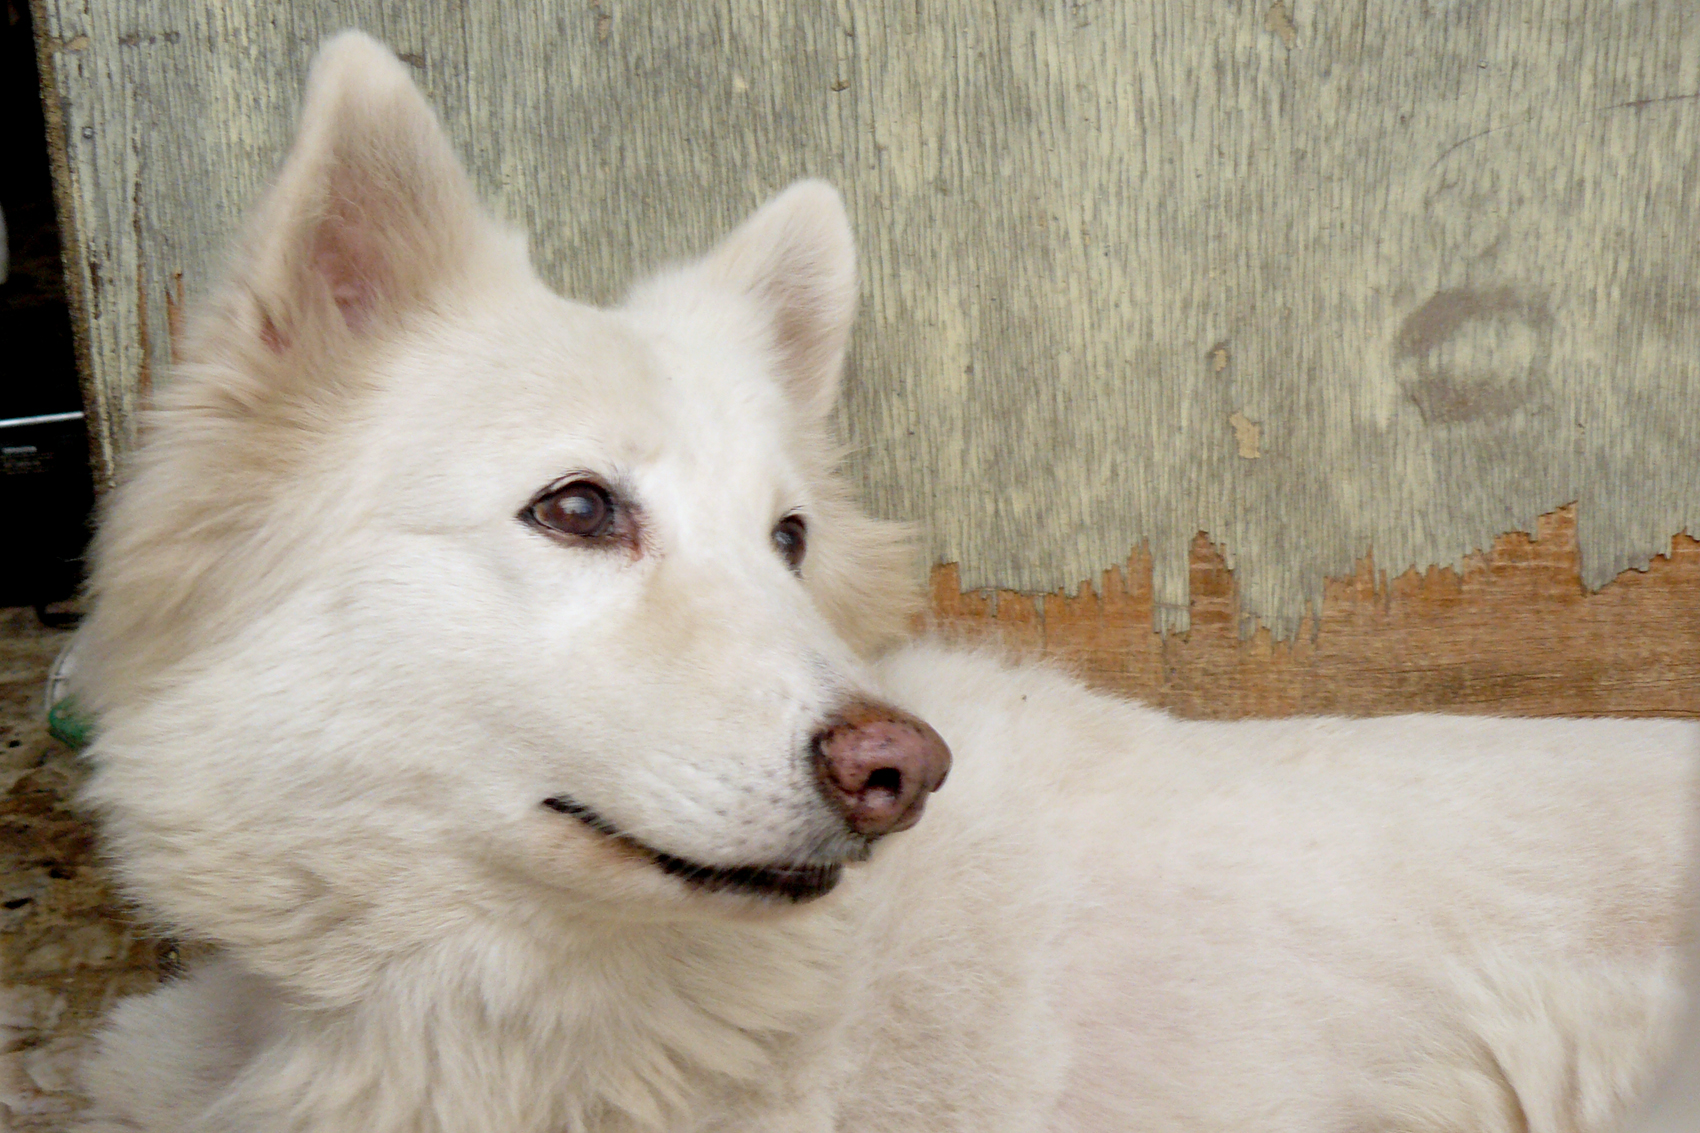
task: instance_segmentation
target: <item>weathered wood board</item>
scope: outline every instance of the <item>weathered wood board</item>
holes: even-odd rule
[[[586,300],[614,300],[632,274],[711,240],[763,197],[799,175],[825,175],[844,189],[861,241],[866,286],[844,421],[872,507],[920,523],[925,553],[963,589],[1072,594],[1143,547],[1151,579],[1148,627],[1218,633],[1192,548],[1201,531],[1233,571],[1233,631],[1263,627],[1298,651],[1343,579],[1371,554],[1379,575],[1461,569],[1507,532],[1536,530],[1537,517],[1574,503],[1577,594],[1647,563],[1700,521],[1700,6],[1685,0],[1320,3],[1308,0],[904,4],[733,0],[687,5],[598,0],[442,4],[36,0],[71,236],[70,267],[86,320],[89,395],[107,461],[123,452],[137,399],[168,365],[171,314],[212,277],[218,248],[282,154],[314,44],[343,25],[371,30],[413,64],[487,197],[531,234],[544,277]],[[1120,619],[1108,651],[1184,653]],[[1687,569],[1668,599],[1692,614],[1700,571]],[[1595,649],[1626,637],[1601,623]]]

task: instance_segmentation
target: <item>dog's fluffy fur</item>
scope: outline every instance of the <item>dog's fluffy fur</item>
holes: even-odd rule
[[[121,882],[159,923],[217,948],[216,959],[115,1012],[91,1067],[91,1129],[205,1133],[950,1130],[1565,1131],[1605,1129],[1648,1078],[1673,1018],[1697,731],[1691,724],[1436,718],[1196,724],[1093,693],[1057,673],[899,639],[913,605],[902,534],[858,514],[837,478],[828,425],[857,292],[850,231],[834,191],[806,182],[778,196],[704,258],[661,273],[611,311],[558,299],[533,276],[522,240],[482,212],[433,115],[387,51],[353,33],[328,44],[314,70],[298,140],[103,517],[78,679],[101,722],[90,789]],[[882,840],[861,864],[814,781],[808,739],[846,696],[884,698],[930,722],[955,750],[955,768],[917,828]],[[693,885],[639,846],[714,868],[851,860],[837,889],[805,904]],[[564,539],[525,520],[539,492],[584,477],[610,486],[628,526],[614,542]],[[806,519],[808,556],[794,575],[769,539],[776,520]],[[540,803],[563,794],[597,813],[593,824]]]

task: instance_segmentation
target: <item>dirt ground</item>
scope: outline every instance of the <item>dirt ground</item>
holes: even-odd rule
[[[76,752],[50,737],[43,720],[42,697],[47,671],[69,631],[44,628],[30,609],[0,608],[0,907],[0,1131],[62,1131],[81,1104],[75,1069],[99,1018],[116,998],[152,988],[176,958],[172,945],[134,925],[125,903],[113,892],[100,865],[92,824],[74,802],[84,771]]]

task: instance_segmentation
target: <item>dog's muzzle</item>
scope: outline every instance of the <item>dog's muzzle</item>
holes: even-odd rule
[[[797,903],[820,897],[833,889],[840,880],[845,862],[863,860],[874,838],[910,828],[920,819],[928,794],[942,786],[952,762],[948,746],[928,724],[891,706],[860,699],[844,703],[813,736],[812,749],[819,789],[850,831],[834,837],[841,844],[835,857],[789,862],[724,866],[692,861],[657,849],[627,834],[592,808],[567,795],[552,795],[542,801],[549,810],[574,817],[596,832],[647,856],[656,866],[698,890],[730,892]]]

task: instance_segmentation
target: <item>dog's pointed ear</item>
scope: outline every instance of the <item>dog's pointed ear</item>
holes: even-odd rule
[[[858,294],[855,243],[843,202],[836,189],[821,180],[797,181],[761,207],[705,258],[704,265],[713,279],[750,295],[769,319],[774,351],[783,377],[796,404],[809,416],[823,418],[835,405]]]
[[[436,117],[398,59],[378,42],[358,32],[343,32],[325,43],[312,69],[297,137],[278,179],[250,225],[248,267],[237,281],[254,302],[246,330],[276,354],[307,350],[366,335],[434,297],[467,271],[493,233]]]

